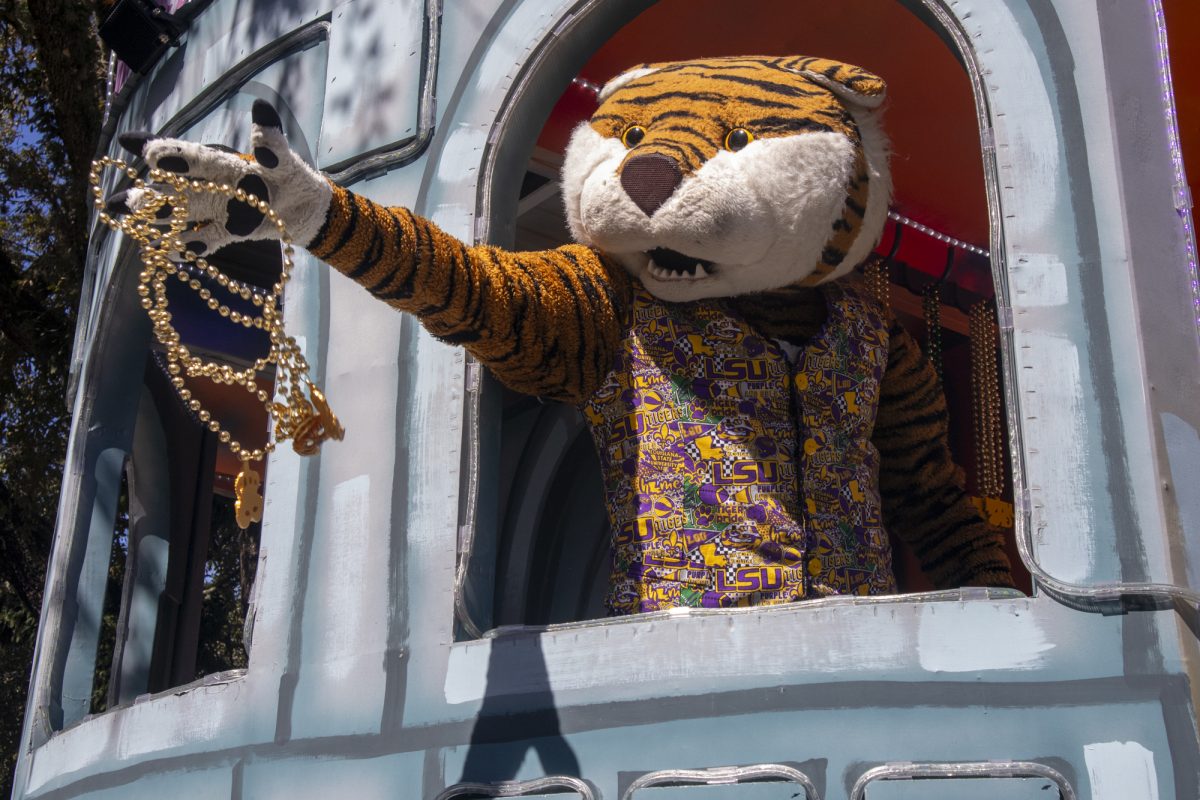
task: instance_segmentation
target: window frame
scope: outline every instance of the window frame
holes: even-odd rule
[[[493,620],[482,618],[479,595],[492,592],[494,586],[472,587],[470,576],[484,574],[495,558],[496,523],[483,518],[480,509],[497,507],[484,471],[499,447],[494,434],[484,431],[488,417],[497,415],[496,384],[484,378],[481,365],[467,355],[464,410],[462,473],[454,593],[455,622],[459,640],[481,639],[494,630]],[[475,241],[507,244],[514,236],[518,198],[496,191],[496,187],[519,185],[543,114],[529,112],[529,105],[547,112],[576,71],[555,72],[563,56],[554,51],[531,58],[498,110],[480,157],[479,179],[476,188]],[[941,0],[896,0],[932,28],[963,66],[971,86],[980,136],[989,222],[989,242],[999,324],[1003,392],[1009,407],[1012,479],[1015,497],[1025,496],[1024,462],[1019,457],[1020,430],[1013,425],[1016,396],[1012,358],[1011,321],[997,158],[984,73],[963,23]],[[592,25],[607,26],[609,37],[638,13],[629,10],[617,25],[612,16],[600,23],[595,22],[597,0],[586,0],[554,33],[565,39],[592,14]],[[961,593],[934,591],[887,596],[886,601],[922,603],[932,599],[961,597]],[[596,619],[529,628],[556,629],[608,624],[614,620]],[[1027,535],[1028,519],[1019,506],[1015,510],[1015,533],[1019,541]],[[754,613],[762,609],[686,609],[693,614]],[[566,62],[579,67],[593,51],[589,49]],[[489,594],[481,609],[489,615],[493,611]],[[995,596],[1024,597],[1018,592]],[[631,621],[647,616],[635,614]]]

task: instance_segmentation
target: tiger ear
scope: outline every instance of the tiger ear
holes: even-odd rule
[[[886,96],[886,83],[879,77],[859,67],[828,59],[808,57],[799,57],[782,65],[787,69],[797,72],[831,91],[840,98],[850,103],[869,109],[877,108],[882,104]]]
[[[602,103],[615,92],[635,79],[657,72],[663,65],[655,64],[644,64],[637,67],[630,68],[611,79],[603,86],[597,96],[598,102]]]

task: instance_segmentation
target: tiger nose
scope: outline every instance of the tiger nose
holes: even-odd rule
[[[632,200],[647,216],[652,216],[659,207],[670,197],[682,181],[682,173],[676,162],[668,156],[656,153],[637,156],[625,162],[621,170],[621,185]]]

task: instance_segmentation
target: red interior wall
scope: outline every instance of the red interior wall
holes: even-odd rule
[[[1195,44],[1200,36],[1200,4],[1193,0],[1166,0],[1163,4],[1167,24],[1172,73],[1185,166],[1190,169],[1190,183],[1195,186],[1196,180],[1195,176],[1200,170],[1200,48]]]

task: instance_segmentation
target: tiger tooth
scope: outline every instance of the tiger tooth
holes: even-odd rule
[[[694,276],[696,279],[700,279],[708,277],[708,273],[700,262],[696,262]]]

